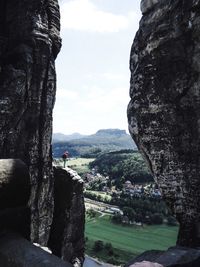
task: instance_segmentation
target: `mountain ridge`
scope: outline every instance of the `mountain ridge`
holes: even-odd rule
[[[104,152],[115,151],[123,149],[136,149],[136,145],[134,143],[129,134],[127,134],[125,130],[115,129],[100,129],[94,134],[84,136],[80,134],[78,134],[82,137],[76,139],[57,141],[56,142],[54,138],[52,145],[53,149],[54,157],[60,157],[64,151],[68,151],[71,156],[96,156],[96,154]],[[70,138],[67,134],[65,138]],[[73,137],[73,134],[69,136]]]
[[[53,133],[52,138],[53,142],[68,141],[79,139],[87,136],[88,135],[84,135],[77,132],[71,133],[73,134],[64,134],[59,132],[57,133]]]

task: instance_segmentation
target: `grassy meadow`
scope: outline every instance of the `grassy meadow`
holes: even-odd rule
[[[80,175],[86,173],[90,171],[89,168],[89,163],[95,160],[92,158],[74,158],[72,159],[67,160],[66,165],[66,166],[75,170]],[[63,164],[62,159],[60,163],[62,166]]]
[[[164,250],[171,246],[175,245],[177,235],[178,227],[174,226],[161,225],[143,226],[125,226],[114,224],[110,221],[110,216],[107,215],[94,218],[87,218],[85,233],[87,238],[86,247],[86,253],[91,256],[95,256],[109,263],[109,258],[115,259],[115,263],[119,263],[118,264],[126,262],[137,255],[147,250]],[[93,247],[96,240],[101,240],[105,243],[111,243],[113,248],[114,254],[112,257],[108,256],[107,251],[103,250],[98,253],[94,252]]]
[[[101,196],[102,199],[106,199],[111,200],[111,198],[112,198],[110,194],[106,193],[107,192],[97,191],[90,190],[87,192],[91,192],[89,193],[93,194],[97,196]]]

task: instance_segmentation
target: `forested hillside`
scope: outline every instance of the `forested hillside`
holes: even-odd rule
[[[136,146],[131,138],[129,134],[127,134],[125,130],[113,129],[107,129],[105,130],[100,130],[96,133],[92,135],[86,136],[86,137],[68,141],[57,142],[53,142],[52,146],[54,158],[61,157],[64,151],[68,151],[71,157],[95,157],[102,153],[106,152],[115,151],[123,149],[136,149]]]
[[[146,163],[139,152],[135,150],[123,150],[119,151],[111,152],[103,154],[96,158],[96,160],[90,163],[90,167],[92,168],[96,168],[98,171],[104,175],[108,175],[111,179],[116,180],[120,184],[127,180],[131,181],[133,183],[144,183],[153,181],[152,175],[151,175]]]

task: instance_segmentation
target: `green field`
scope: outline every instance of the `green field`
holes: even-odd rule
[[[99,191],[87,190],[89,191],[85,190],[88,192],[95,195],[100,196],[101,196],[102,199],[106,199],[110,201],[112,197],[111,198],[111,194],[110,196],[109,194],[105,192]]]
[[[171,246],[175,245],[177,235],[178,227],[162,225],[145,226],[141,227],[137,226],[124,226],[113,224],[110,220],[110,216],[105,216],[93,219],[87,219],[85,233],[88,240],[86,244],[86,252],[88,255],[100,257],[103,261],[108,261],[108,256],[102,252],[97,256],[92,249],[93,245],[96,240],[101,240],[106,243],[111,243],[114,249],[115,253],[119,255],[118,262],[125,262],[137,255],[145,251],[154,249],[159,250],[164,250]]]
[[[86,173],[90,171],[89,168],[89,163],[95,160],[92,158],[73,158],[75,159],[71,159],[66,162],[66,166],[73,169],[78,172],[79,175]]]

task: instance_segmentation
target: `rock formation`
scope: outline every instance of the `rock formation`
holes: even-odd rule
[[[55,255],[62,258],[64,260],[72,263],[77,267],[82,265],[84,260],[84,232],[85,210],[83,194],[83,181],[79,175],[74,171],[69,168],[62,169],[61,167],[54,167],[55,186],[54,195],[55,201],[55,205],[52,228],[48,246]]]
[[[45,245],[48,240],[53,212],[53,176],[51,152],[52,118],[52,111],[55,99],[56,83],[55,65],[54,61],[60,49],[61,43],[59,35],[59,10],[57,0],[36,0],[32,1],[28,0],[20,1],[14,0],[0,0],[0,8],[1,12],[0,21],[0,103],[1,107],[0,112],[0,158],[18,158],[24,161],[28,165],[31,182],[31,197],[30,201],[31,209],[31,239],[35,242]]]
[[[170,248],[166,251],[158,251],[154,250],[145,252],[137,257],[133,260],[132,260],[124,266],[127,267],[199,267],[200,265],[200,250],[198,249],[183,247],[178,246],[176,247],[172,247]]]
[[[18,200],[27,199],[31,187],[29,206],[29,217],[18,216],[21,227],[28,226],[24,234],[18,227],[14,229],[34,242],[44,246],[49,242],[53,252],[65,260],[69,260],[76,266],[81,266],[84,258],[84,222],[83,185],[78,178],[75,182],[76,175],[63,170],[55,170],[55,178],[53,173],[51,146],[52,126],[52,112],[55,100],[56,84],[55,60],[61,46],[61,40],[59,36],[60,26],[60,19],[59,8],[57,0],[0,0],[0,103],[1,107],[0,112],[0,159],[9,159],[10,165],[19,158],[27,167],[30,180],[30,187],[25,189],[26,182],[19,192],[14,194],[12,186],[6,189],[6,197],[13,196],[15,200],[17,195],[21,194]],[[14,214],[23,214],[24,210],[17,209],[17,213],[9,212],[10,220],[14,219]],[[12,185],[17,181],[27,181],[26,176],[13,178]],[[2,200],[5,195],[1,187],[0,179],[0,199]],[[9,180],[10,172],[6,171],[5,176]],[[0,225],[0,233],[3,228],[1,220]],[[1,201],[0,206],[0,219],[1,215]]]
[[[128,107],[128,117],[130,133],[147,161],[152,172],[168,205],[180,224],[180,228],[177,243],[184,246],[195,247],[200,246],[200,152],[200,46],[200,0],[185,1],[181,0],[142,0],[141,7],[143,16],[140,22],[140,27],[136,35],[131,51],[130,68],[131,72],[130,103]]]
[[[57,257],[32,244],[17,234],[11,233],[5,233],[0,235],[0,266],[5,267],[73,267],[72,264],[63,261]]]
[[[28,239],[30,238],[30,208],[28,207],[28,203],[30,195],[30,180],[27,166],[20,160],[13,160],[11,159],[3,160],[1,158],[0,163],[0,233],[10,231],[14,231],[19,233],[23,236]]]

